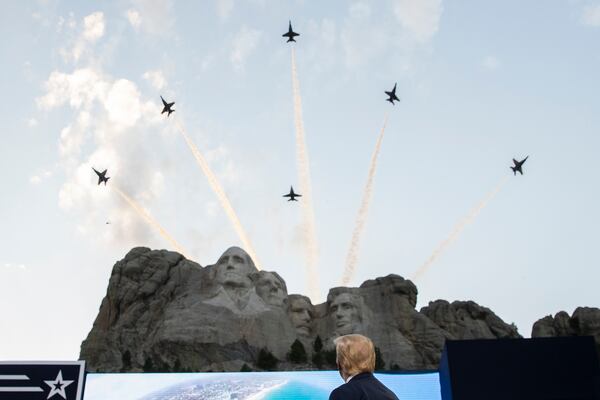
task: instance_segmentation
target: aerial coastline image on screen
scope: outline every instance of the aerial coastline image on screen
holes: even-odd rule
[[[289,372],[223,373],[153,373],[87,374],[84,400],[104,400],[108,398],[123,400],[218,400],[224,399],[251,400],[299,399],[316,400],[327,400],[331,391],[343,383],[337,371],[310,371],[302,372]],[[376,374],[377,378],[404,400],[418,399],[423,400],[441,400],[438,372],[423,373]]]

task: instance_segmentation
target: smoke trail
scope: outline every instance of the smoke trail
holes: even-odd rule
[[[216,195],[220,203],[230,220],[244,248],[254,262],[254,263],[258,270],[261,270],[261,265],[250,241],[245,231],[242,226],[240,221],[229,200],[218,180],[210,168],[206,160],[197,147],[188,136],[180,121],[176,121],[180,131],[197,162],[207,179],[209,184]]]
[[[309,295],[313,301],[317,301],[319,294],[319,278],[317,270],[318,254],[318,248],[316,238],[315,218],[314,213],[309,163],[305,138],[302,111],[302,105],[297,74],[295,50],[292,46],[291,54],[293,94],[295,127],[296,135],[296,153],[300,191],[303,196],[301,203],[301,207],[303,212],[303,231],[306,249],[306,264],[308,275],[308,279]]]
[[[111,187],[150,225],[154,228],[157,229],[161,236],[169,242],[174,249],[188,259],[190,259],[187,253],[177,241],[170,235],[168,233],[142,206],[138,204],[115,185],[113,183]]]
[[[466,226],[470,224],[487,205],[499,192],[508,180],[506,176],[496,187],[493,191],[492,191],[474,208],[470,212],[465,218],[456,225],[450,236],[440,243],[428,259],[413,275],[410,279],[415,280],[421,277],[437,259],[445,249],[453,243],[459,236]]]
[[[365,227],[368,215],[370,203],[372,196],[373,182],[376,170],[378,157],[383,139],[388,118],[388,114],[386,114],[384,120],[374,151],[372,155],[370,165],[367,182],[364,188],[363,196],[360,208],[358,212],[354,230],[352,236],[349,250],[346,259],[346,268],[342,277],[341,284],[345,286],[350,283],[354,276],[358,259],[358,254],[361,237]]]

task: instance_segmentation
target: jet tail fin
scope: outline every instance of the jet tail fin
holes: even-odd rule
[[[517,169],[516,168],[511,166],[510,168],[511,168],[514,174],[515,177],[516,175]]]

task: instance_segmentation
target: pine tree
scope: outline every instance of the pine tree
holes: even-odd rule
[[[240,372],[250,372],[253,370],[245,363],[244,363],[240,370]]]
[[[143,369],[144,372],[155,372],[154,365],[152,359],[149,357],[147,357],[144,364]]]
[[[256,365],[261,369],[269,371],[275,369],[279,361],[272,353],[265,348],[262,348],[259,352]]]
[[[122,355],[122,365],[121,372],[128,372],[130,369],[131,371],[131,353],[127,349]]]
[[[290,352],[288,354],[288,358],[291,362],[296,364],[303,363],[307,362],[307,354],[303,345],[297,338],[291,346]]]
[[[321,352],[317,352],[313,354],[312,359],[313,364],[319,369],[321,369],[324,363],[323,355]]]
[[[330,349],[332,350],[326,350],[322,352],[325,363],[329,366],[336,367],[337,357],[336,350],[334,349]]]
[[[375,363],[375,370],[383,370],[385,367],[385,361],[384,361],[379,348],[377,347],[375,347],[375,354],[376,358]]]
[[[315,353],[320,353],[323,348],[323,344],[321,339],[319,335],[317,335],[313,345],[313,349]]]

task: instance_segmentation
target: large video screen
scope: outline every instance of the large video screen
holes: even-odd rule
[[[109,399],[130,400],[272,400],[278,399],[285,400],[303,399],[308,400],[327,400],[331,391],[344,382],[336,371],[304,371],[296,372],[202,373],[151,373],[87,374],[84,400],[105,400]],[[441,400],[438,372],[430,373],[376,374],[377,378],[393,391],[403,400]]]

